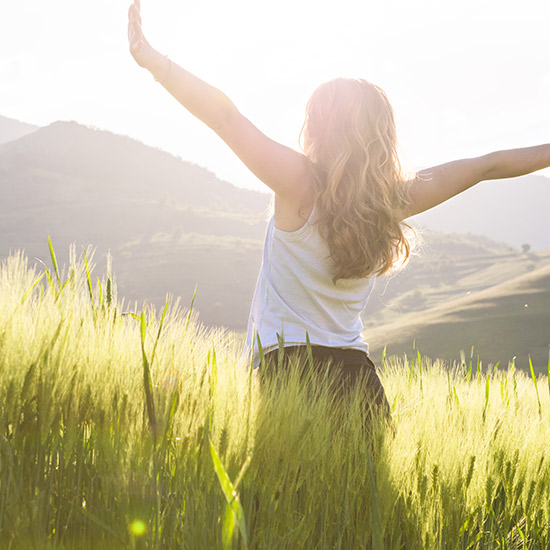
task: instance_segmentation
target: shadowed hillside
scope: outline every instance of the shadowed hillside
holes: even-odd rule
[[[467,234],[447,234],[435,231],[424,231],[422,235],[423,242],[414,252],[407,267],[386,279],[378,280],[375,290],[368,305],[365,320],[367,326],[377,326],[391,322],[410,312],[421,312],[453,299],[489,288],[549,264],[550,260],[550,251],[534,252],[527,250],[521,252],[503,243],[499,243],[480,236]]]
[[[9,193],[5,198],[12,201],[25,200],[29,206],[45,199],[69,205],[88,200],[101,200],[105,206],[117,199],[136,202],[143,200],[160,202],[169,199],[181,206],[206,207],[211,210],[255,213],[265,207],[268,195],[252,191],[241,189],[220,180],[207,170],[127,137],[88,128],[73,122],[56,122],[31,134],[5,144],[0,149],[0,164],[3,177],[9,174],[20,181],[10,181]]]
[[[550,265],[546,266],[490,288],[453,299],[425,311],[407,313],[391,323],[365,330],[365,336],[370,343],[372,355],[379,361],[383,347],[387,346],[387,355],[410,353],[414,342],[423,355],[460,361],[460,351],[464,351],[469,359],[472,345],[484,364],[498,362],[505,367],[515,356],[517,367],[528,369],[528,357],[530,353],[536,372],[547,372],[550,337]]]

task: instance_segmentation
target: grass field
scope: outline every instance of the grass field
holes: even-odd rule
[[[189,312],[174,303],[163,311],[130,309],[117,296],[111,274],[95,277],[88,257],[77,258],[73,250],[67,274],[59,271],[55,261],[53,270],[37,273],[20,254],[2,261],[0,273],[0,547],[8,549],[215,549],[219,548],[290,549],[441,549],[550,548],[550,387],[547,376],[530,377],[511,366],[490,371],[468,360],[449,366],[414,353],[410,358],[384,358],[381,375],[392,409],[392,427],[377,421],[367,434],[361,406],[361,388],[357,388],[344,407],[333,399],[325,379],[311,376],[301,381],[295,374],[261,385],[248,365],[239,360],[239,344],[230,332],[203,329]]]

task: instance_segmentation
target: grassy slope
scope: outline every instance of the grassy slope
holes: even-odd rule
[[[425,249],[412,258],[406,269],[384,281],[377,281],[376,289],[363,318],[367,327],[374,327],[395,321],[408,312],[422,312],[447,301],[503,283],[546,265],[550,265],[550,251],[531,253],[522,253],[508,246],[492,242],[484,244],[482,236],[431,234],[425,237]]]
[[[535,369],[540,372],[546,371],[548,359],[548,347],[550,343],[550,266],[545,266],[490,288],[452,299],[422,312],[405,313],[386,325],[366,329],[365,336],[370,344],[374,358],[379,360],[383,347],[387,346],[387,354],[400,354],[411,351],[415,339],[416,346],[423,354],[458,361],[462,349],[469,358],[471,346],[475,346],[475,352],[484,363],[499,363],[506,365],[514,356],[519,367],[528,369],[528,353],[532,358]]]

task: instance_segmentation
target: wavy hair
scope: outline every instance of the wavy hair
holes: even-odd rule
[[[381,88],[364,80],[339,78],[323,84],[313,93],[307,105],[305,122],[301,132],[302,150],[312,164],[314,174],[316,219],[323,237],[327,242],[334,265],[333,280],[369,277],[372,273],[377,276],[387,273],[398,263],[405,263],[412,250],[405,231],[411,227],[402,222],[404,209],[408,202],[407,186],[397,154],[396,130],[393,111],[385,93]]]

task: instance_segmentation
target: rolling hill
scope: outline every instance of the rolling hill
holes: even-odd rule
[[[550,339],[550,262],[544,266],[492,287],[447,300],[426,310],[404,313],[394,320],[381,326],[368,328],[365,332],[365,338],[369,343],[373,357],[379,362],[384,346],[388,355],[407,353],[410,357],[414,342],[418,350],[423,354],[452,361],[460,361],[462,350],[469,359],[472,345],[474,349],[474,358],[478,356],[485,364],[498,362],[505,367],[515,356],[517,367],[529,369],[528,358],[530,354],[536,372],[547,373]]]

